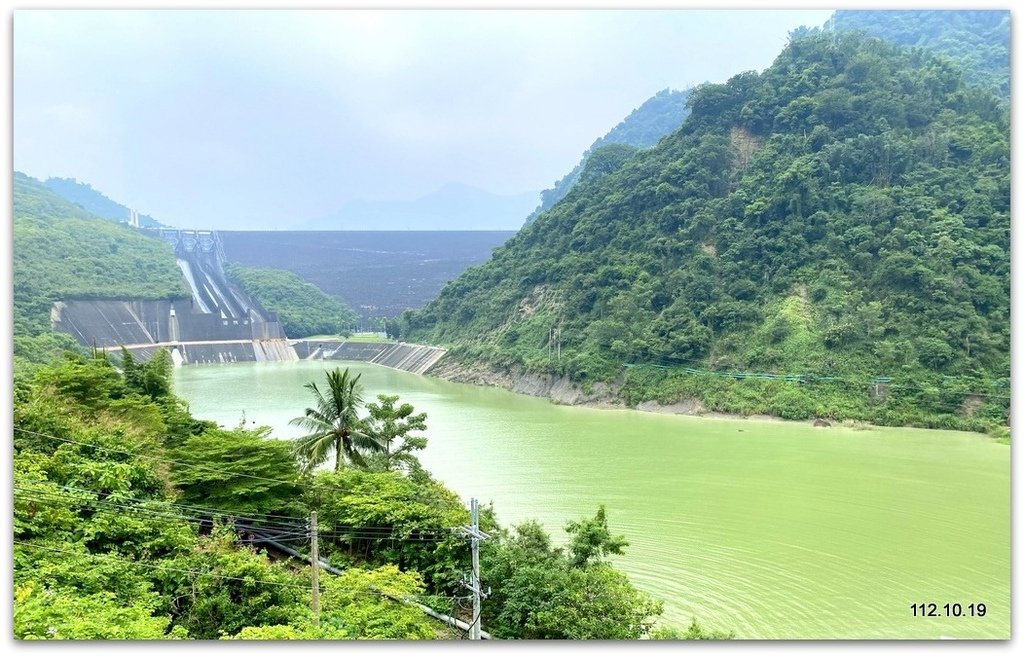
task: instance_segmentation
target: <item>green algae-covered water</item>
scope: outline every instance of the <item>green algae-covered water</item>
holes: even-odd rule
[[[383,392],[396,394],[427,414],[429,446],[420,456],[425,466],[460,495],[493,502],[504,524],[536,517],[559,539],[565,521],[592,514],[605,503],[613,531],[625,533],[631,545],[615,562],[639,586],[665,602],[664,622],[684,626],[694,616],[706,627],[735,631],[738,638],[1008,638],[1010,633],[1010,449],[980,435],[956,432],[881,428],[860,431],[839,427],[824,429],[794,423],[709,419],[562,406],[505,391],[451,383],[361,363],[344,363],[362,376],[368,401]],[[272,425],[278,438],[301,434],[286,423],[304,410],[310,398],[303,385],[338,363],[304,362],[185,367],[175,371],[176,392],[190,402],[193,415],[235,427],[243,413],[249,425]],[[940,616],[928,618],[912,615],[913,603],[936,603]],[[963,616],[945,617],[944,604],[960,603]],[[985,605],[985,617],[967,616],[970,603]]]

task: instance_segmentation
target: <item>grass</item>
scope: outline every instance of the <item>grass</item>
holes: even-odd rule
[[[319,335],[300,338],[305,341],[345,341],[356,342],[379,343],[391,343],[395,341],[389,339],[378,333],[368,332],[356,332],[349,336],[337,335]]]

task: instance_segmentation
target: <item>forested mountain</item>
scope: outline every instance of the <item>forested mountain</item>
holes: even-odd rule
[[[79,182],[72,178],[55,178],[51,177],[44,182],[46,186],[65,199],[80,206],[92,214],[105,219],[120,222],[127,222],[129,217],[129,208],[112,200],[88,184]],[[140,214],[138,219],[141,227],[158,227],[163,225],[148,215]]]
[[[340,300],[329,295],[315,285],[287,270],[247,267],[234,263],[226,263],[225,272],[231,280],[247,293],[258,300],[267,310],[276,314],[287,336],[291,338],[296,338],[327,334],[334,335],[347,334],[359,324],[359,318],[351,308]]]
[[[331,215],[307,222],[305,228],[311,230],[345,230],[349,231],[378,230],[458,231],[463,230],[507,230],[516,228],[524,215],[532,205],[536,196],[535,192],[506,195],[494,194],[465,184],[449,183],[431,193],[413,200],[375,200],[357,199],[348,203]]]
[[[13,308],[16,363],[20,359],[42,361],[63,349],[77,348],[70,336],[50,332],[50,312],[54,302],[66,298],[128,298],[149,299],[185,297],[189,294],[169,244],[161,240],[148,237],[136,230],[100,218],[59,196],[41,182],[16,171],[13,178]]]
[[[1009,390],[1009,110],[994,93],[966,85],[964,73],[951,61],[919,49],[907,50],[861,34],[838,32],[795,37],[767,71],[741,73],[724,84],[705,84],[690,92],[691,114],[682,127],[655,147],[609,164],[616,170],[582,181],[562,201],[496,251],[490,263],[468,270],[422,311],[402,316],[408,339],[454,346],[456,357],[561,374],[584,383],[618,379],[625,400],[700,398],[706,408],[733,412],[862,419],[880,423],[977,428],[1006,421]]]
[[[618,145],[635,149],[651,147],[657,143],[661,138],[677,129],[689,113],[686,103],[689,91],[661,90],[637,108],[606,135],[596,140],[583,155],[576,167],[555,183],[554,187],[541,192],[541,203],[526,220],[527,225],[531,223],[543,212],[549,209],[562,199],[577,182],[585,168],[588,160],[600,147]],[[618,152],[623,153],[626,149],[620,148]]]
[[[1006,10],[839,10],[834,13],[834,27],[838,30],[859,30],[899,45],[924,47],[958,60],[967,74],[969,83],[986,87],[1008,99],[1010,91],[1010,12]]]

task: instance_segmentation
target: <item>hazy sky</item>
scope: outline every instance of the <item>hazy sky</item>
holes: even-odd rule
[[[788,32],[799,25],[822,25],[832,11],[796,10],[523,11],[360,10],[310,11],[128,11],[22,10],[14,13],[14,168],[36,177],[74,177],[166,223],[186,227],[239,228],[287,228],[332,212],[352,198],[412,199],[450,182],[460,182],[501,194],[544,189],[574,166],[583,151],[646,99],[664,87],[680,89],[706,81],[720,82],[741,71],[766,68],[785,45]]]

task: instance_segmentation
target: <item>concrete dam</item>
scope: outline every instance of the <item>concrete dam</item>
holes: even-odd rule
[[[148,360],[158,349],[167,348],[175,365],[297,360],[302,359],[362,361],[423,375],[445,355],[446,349],[401,343],[373,343],[338,340],[319,341],[289,340],[276,316],[228,280],[223,271],[224,254],[219,234],[213,231],[158,229],[144,231],[165,240],[173,247],[178,266],[191,292],[189,297],[158,300],[121,300],[69,299],[55,303],[51,311],[52,328],[71,335],[84,346],[116,351],[123,347],[142,360]]]
[[[223,270],[223,251],[219,236],[213,231],[161,229],[145,231],[170,243],[192,296],[186,298],[157,300],[114,300],[70,299],[55,303],[51,313],[53,328],[71,335],[83,345],[113,350],[122,346],[141,358],[148,359],[158,348],[168,348],[175,364],[216,363],[273,360],[297,360],[298,356],[289,344],[276,316],[228,281]]]

